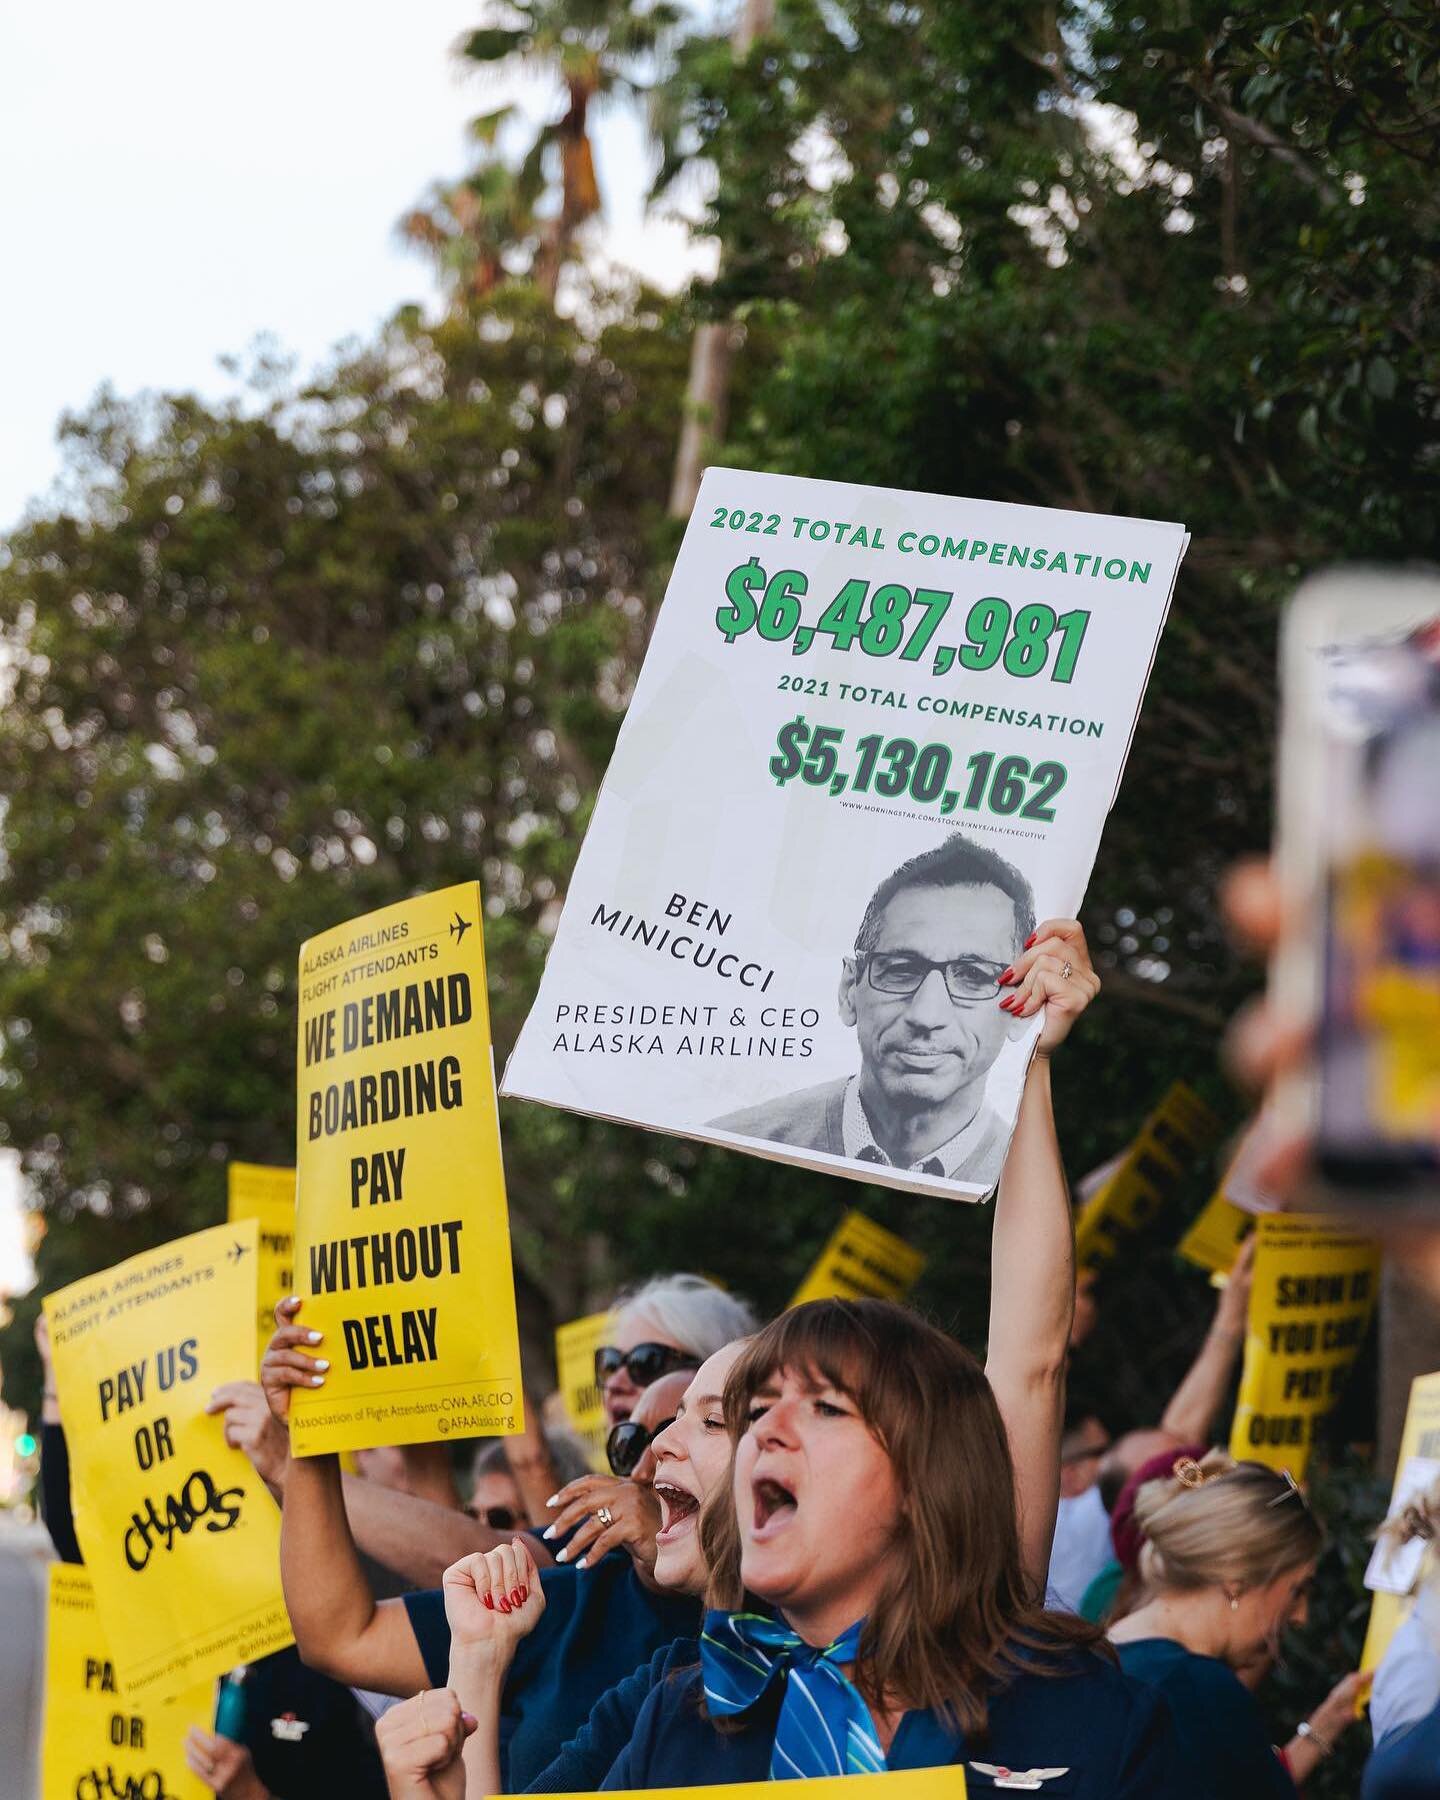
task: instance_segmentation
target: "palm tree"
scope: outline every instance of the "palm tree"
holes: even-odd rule
[[[558,213],[543,229],[533,272],[543,291],[553,299],[561,266],[572,249],[577,232],[601,207],[590,128],[592,105],[619,98],[636,99],[649,88],[657,58],[682,19],[679,9],[665,0],[642,4],[618,0],[496,0],[491,21],[462,39],[457,48],[460,57],[490,69],[519,68],[528,75],[539,74],[560,88],[564,104],[560,118],[540,129],[517,175],[523,189],[541,188],[546,166],[558,158],[560,201]],[[493,114],[478,123],[482,128],[500,116]]]
[[[459,182],[436,182],[424,199],[401,219],[397,228],[402,239],[430,256],[453,302],[482,300],[508,276],[507,253],[528,252],[532,266],[541,229],[533,211],[538,196],[516,171],[497,159],[485,160]]]

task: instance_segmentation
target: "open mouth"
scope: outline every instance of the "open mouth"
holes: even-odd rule
[[[779,1481],[767,1477],[754,1482],[752,1489],[753,1509],[752,1538],[762,1541],[787,1525],[795,1515],[797,1504],[794,1494]]]
[[[671,1542],[698,1517],[699,1502],[695,1495],[672,1483],[656,1481],[653,1490],[661,1508],[662,1524],[656,1538],[657,1544]]]

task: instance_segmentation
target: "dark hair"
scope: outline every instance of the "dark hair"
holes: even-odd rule
[[[1015,915],[1017,946],[1030,936],[1035,927],[1035,906],[1032,888],[1016,867],[995,852],[956,833],[935,848],[909,859],[881,882],[870,899],[856,936],[854,949],[857,956],[873,951],[879,936],[881,918],[887,905],[899,892],[912,887],[966,887],[995,886],[1011,900]]]
[[[849,1396],[891,1460],[903,1500],[897,1529],[898,1569],[871,1612],[860,1641],[854,1679],[870,1704],[937,1709],[973,1739],[987,1730],[987,1695],[1023,1669],[1040,1675],[1073,1673],[1072,1651],[1100,1643],[1101,1633],[1081,1619],[1044,1611],[1038,1584],[1023,1570],[1013,1472],[1004,1423],[982,1368],[961,1345],[907,1309],[888,1301],[831,1299],[806,1303],[783,1314],[751,1340],[727,1379],[724,1407],[732,1445],[748,1430],[751,1398],[781,1369],[819,1376]],[[710,1571],[709,1604],[731,1610],[745,1603],[733,1483],[714,1493],[701,1515],[701,1541]]]

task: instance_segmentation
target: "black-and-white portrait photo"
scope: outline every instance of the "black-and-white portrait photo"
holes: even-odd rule
[[[1036,927],[1032,888],[1017,868],[994,851],[958,835],[899,866],[875,889],[839,973],[839,1019],[856,1033],[859,1070],[711,1120],[715,1129],[936,1177],[989,1184],[998,1178],[1009,1134],[1009,1121],[986,1102],[987,1079],[1004,1045],[1023,1028],[999,1006],[1002,977]]]

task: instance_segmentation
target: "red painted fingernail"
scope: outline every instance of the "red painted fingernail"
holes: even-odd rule
[[[495,1609],[495,1603],[491,1594],[487,1592],[484,1596],[484,1603],[487,1608],[493,1610]]]
[[[510,1593],[510,1599],[513,1606],[517,1607],[522,1606],[526,1598],[526,1590],[522,1587],[518,1587]]]
[[[998,979],[999,985],[1003,986],[1007,986],[1013,983],[1016,979],[1016,972],[1013,967],[1007,967]]]
[[[512,1609],[508,1598],[502,1595],[498,1603],[498,1609],[503,1613],[508,1614]]]
[[[1037,942],[1038,933],[1032,933],[1025,941],[1022,948],[1027,950],[1032,947]]]

